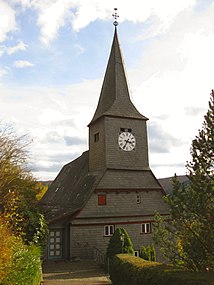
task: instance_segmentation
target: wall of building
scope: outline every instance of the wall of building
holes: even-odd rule
[[[148,156],[148,145],[147,138],[146,121],[142,120],[121,118],[107,117],[103,117],[90,126],[89,133],[89,171],[95,171],[100,170],[105,168],[124,169],[144,169],[149,167]],[[120,128],[131,129],[136,139],[136,148],[132,151],[125,151],[119,148],[118,141],[118,137],[120,133]],[[99,141],[95,142],[94,139],[94,135],[99,132]]]
[[[148,159],[148,145],[147,140],[146,121],[142,120],[132,119],[132,120],[124,118],[116,118],[107,117],[105,120],[106,145],[107,161],[107,167],[117,169],[143,169],[149,166]],[[120,128],[131,129],[132,134],[136,137],[136,146],[134,150],[130,151],[125,151],[119,148],[118,141],[118,137],[120,133]]]
[[[71,225],[71,236],[70,257],[73,258],[90,259],[94,257],[95,251],[97,249],[104,254],[106,254],[106,250],[111,236],[104,236],[104,222],[99,224],[93,224]],[[150,245],[154,242],[152,237],[152,233],[148,234],[141,234],[141,223],[140,219],[138,223],[124,223],[119,223],[115,225],[115,229],[119,227],[125,228],[129,235],[132,241],[133,245],[135,251],[139,251],[141,246],[146,246]],[[162,260],[162,257],[157,249],[157,260]],[[106,224],[113,224],[112,221],[106,222]],[[146,220],[149,221],[149,219]]]
[[[126,191],[120,192],[118,189],[114,192],[104,192],[106,191],[96,193],[96,192],[93,193],[85,206],[78,216],[78,218],[85,217],[96,217],[128,215],[130,216],[139,215],[153,215],[155,211],[159,211],[161,213],[167,213],[168,209],[162,198],[164,194],[160,191],[131,191],[133,192]],[[106,194],[106,205],[98,206],[98,194]],[[141,202],[137,203],[138,196],[140,196]]]
[[[103,118],[99,119],[101,120],[96,121],[96,123],[91,125],[89,129],[89,150],[90,148],[89,155],[89,171],[96,171],[104,169],[106,164],[106,158],[105,153],[106,155],[105,146],[105,132],[103,126]],[[99,139],[96,143],[94,140],[94,137],[98,132],[99,134]]]
[[[163,215],[167,214],[168,209],[162,199],[162,192],[158,191],[150,191],[148,192],[143,191],[139,192],[122,192],[106,193],[107,197],[107,201],[106,205],[100,206],[98,204],[98,194],[102,193],[105,194],[105,192],[93,193],[91,197],[83,209],[71,223],[71,233],[70,231],[71,240],[70,253],[71,257],[92,258],[94,253],[95,247],[105,254],[110,237],[104,235],[104,227],[107,225],[113,225],[115,229],[118,227],[123,227],[126,229],[132,240],[133,244],[135,250],[139,250],[142,245],[146,246],[152,244],[152,225],[154,221],[154,211],[157,210]],[[151,223],[151,233],[146,234],[142,232],[142,223]],[[137,203],[137,195],[140,195],[141,199],[141,203]]]

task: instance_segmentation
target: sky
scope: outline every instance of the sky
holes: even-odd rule
[[[27,134],[31,140],[29,166],[35,177],[40,180],[53,180],[64,165],[81,155],[88,147],[88,124],[91,120],[97,105],[113,38],[114,30],[112,15],[116,6],[119,17],[118,34],[126,69],[131,99],[138,110],[149,119],[147,123],[148,133],[150,167],[157,178],[169,177],[175,174],[181,175],[186,173],[186,162],[191,160],[190,151],[191,143],[201,128],[207,110],[211,91],[214,87],[213,67],[214,63],[214,0],[135,0],[129,1],[115,0],[0,0],[0,125],[11,125],[18,135]]]

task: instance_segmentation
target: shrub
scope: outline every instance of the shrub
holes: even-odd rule
[[[132,242],[130,237],[127,232],[124,228],[121,228],[121,230],[123,238],[123,249],[122,253],[124,253],[133,254],[134,252],[134,250]]]
[[[155,262],[146,261],[140,258],[133,256],[122,254],[117,254],[114,258],[111,264],[110,269],[110,276],[111,280],[114,285],[164,285],[213,285],[214,276],[214,272],[206,273],[197,273],[190,271],[185,271],[175,267],[161,263]]]
[[[41,278],[41,260],[40,262],[41,251],[39,247],[35,245],[31,244],[32,245],[24,245],[21,239],[16,242],[13,254],[13,259],[10,271],[7,277],[3,280],[2,285],[27,285],[25,284],[32,285],[36,285],[40,284]]]
[[[106,254],[108,258],[112,259],[115,254],[122,253],[128,253],[133,254],[134,252],[132,242],[127,232],[124,228],[117,228],[114,233],[112,237],[110,238]]]
[[[156,261],[156,253],[154,245],[153,244],[150,246],[146,246],[148,247],[142,246],[140,249],[140,257],[145,260],[152,261]]]
[[[154,245],[154,244],[151,245],[150,256],[150,261],[154,261],[155,263],[156,259],[156,251]]]
[[[15,241],[15,237],[12,234],[10,230],[9,230],[2,217],[0,217],[0,261],[0,285],[2,281],[5,278],[9,272],[9,268],[11,267],[13,255],[13,245]]]

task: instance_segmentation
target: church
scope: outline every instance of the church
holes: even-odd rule
[[[126,229],[133,243],[135,255],[138,255],[140,247],[152,244],[154,216],[156,210],[163,216],[167,215],[168,209],[162,198],[165,193],[162,187],[150,169],[148,157],[147,124],[147,118],[138,111],[131,101],[127,81],[121,49],[118,39],[117,22],[116,22],[110,54],[101,90],[98,104],[92,119],[88,124],[89,134],[89,149],[76,159],[63,167],[44,196],[42,202],[49,229],[48,245],[45,256],[46,259],[73,259],[77,258],[84,259],[92,258],[98,252],[104,255],[110,238],[118,226]]]

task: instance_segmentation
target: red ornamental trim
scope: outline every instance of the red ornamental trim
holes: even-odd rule
[[[153,223],[156,221],[154,220],[142,220],[140,221],[132,221],[116,222],[112,222],[114,221],[109,222],[109,224],[114,225],[120,225],[127,224],[125,225],[132,224],[140,224],[149,223]],[[94,226],[102,226],[107,225],[107,223],[103,223],[103,222],[101,223],[91,223],[87,224],[89,223],[77,224],[72,224],[71,222],[71,226],[73,227],[77,227]]]
[[[128,215],[112,216],[101,216],[93,217],[95,216],[91,217],[90,216],[88,217],[77,217],[74,219],[78,220],[82,220],[87,219],[85,220],[92,219],[109,219],[124,218],[135,218],[139,217],[141,218],[155,216],[152,214],[148,214],[146,215],[131,215],[133,216]],[[170,214],[165,213],[163,214],[160,215],[162,216],[167,216]]]

